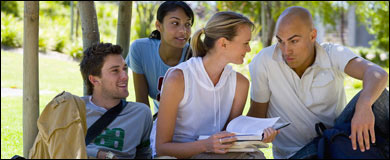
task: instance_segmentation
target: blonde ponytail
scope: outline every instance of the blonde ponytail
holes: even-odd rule
[[[201,57],[205,56],[210,49],[213,48],[215,43],[218,39],[223,37],[230,41],[237,35],[237,30],[240,25],[247,25],[253,29],[255,25],[249,19],[241,14],[233,12],[228,11],[226,12],[219,12],[212,16],[204,28],[199,30],[195,32],[191,41],[191,46],[195,57]],[[204,34],[204,40],[200,39],[203,32]]]
[[[205,46],[203,41],[201,39],[202,33],[204,33],[204,29],[199,29],[199,30],[195,32],[193,36],[191,41],[191,45],[193,52],[194,57],[202,57],[206,55],[207,50],[206,46]]]

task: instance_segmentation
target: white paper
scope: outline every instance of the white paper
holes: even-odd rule
[[[246,116],[240,115],[242,116],[237,117],[231,121],[229,123],[226,129],[226,131],[231,132],[233,132],[237,134],[245,134],[262,135],[264,129],[271,127],[277,122],[280,117],[270,118],[258,118]]]

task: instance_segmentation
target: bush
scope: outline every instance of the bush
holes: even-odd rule
[[[20,19],[22,18],[14,17],[13,15],[9,14],[8,15],[3,12],[1,12],[1,44],[12,47],[21,47],[23,43],[22,36],[23,38],[23,21]]]
[[[56,1],[45,1],[39,3],[39,14],[41,17],[45,17],[43,16],[50,18],[50,19],[60,17],[70,17],[70,12],[69,5],[64,5],[64,2]]]
[[[380,49],[376,49],[361,47],[357,47],[355,48],[351,48],[352,51],[356,54],[374,63],[383,67],[389,67],[389,52],[384,51]]]
[[[6,14],[10,14],[16,17],[20,17],[19,6],[18,7],[18,2],[14,1],[1,1],[1,12],[5,12]],[[2,17],[4,16],[2,15],[1,15]]]
[[[65,50],[66,54],[70,55],[70,56],[78,59],[82,59],[83,53],[83,52],[82,41],[81,43],[69,44],[68,48],[67,46]]]
[[[98,25],[100,34],[100,41],[103,42],[116,43],[117,26],[118,12],[118,5],[114,3],[110,2],[97,2],[95,3],[98,21]]]
[[[46,52],[49,48],[49,44],[47,43],[51,42],[45,37],[43,37],[40,33],[39,38],[39,39],[38,43],[39,51]]]

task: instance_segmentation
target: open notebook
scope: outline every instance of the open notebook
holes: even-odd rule
[[[262,133],[263,135],[263,130],[270,127],[273,127],[279,119],[281,117],[269,118],[258,118],[246,116],[240,115],[242,116],[237,117],[231,121],[229,123],[226,129],[227,132],[231,132],[236,134],[236,137],[238,141],[243,140],[260,140],[260,142],[263,138]],[[198,139],[199,140],[206,139],[211,135],[200,135]]]
[[[258,118],[246,116],[240,115],[242,116],[237,117],[231,121],[229,123],[226,129],[227,132],[231,132],[236,134],[237,141],[233,145],[228,151],[231,152],[252,152],[258,150],[258,148],[268,148],[268,144],[261,141],[263,138],[263,133],[264,129],[271,127],[276,128],[280,128],[288,125],[290,123],[276,123],[280,117],[270,118]],[[206,139],[211,135],[200,135],[198,140]]]

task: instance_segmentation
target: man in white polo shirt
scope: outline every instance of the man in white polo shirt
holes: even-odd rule
[[[388,92],[385,88],[388,82],[388,74],[380,67],[356,55],[348,48],[338,45],[326,43],[321,45],[316,42],[317,32],[313,25],[311,14],[307,9],[300,7],[289,7],[279,17],[276,26],[276,36],[278,43],[260,51],[251,62],[249,66],[252,84],[251,91],[251,107],[247,116],[260,117],[280,117],[282,121],[290,121],[291,125],[281,130],[273,142],[273,152],[274,158],[304,158],[316,150],[299,151],[316,137],[315,124],[321,121],[327,127],[332,127],[337,119],[351,121],[351,146],[354,150],[359,149],[363,152],[369,149],[371,142],[375,142],[375,135],[370,139],[369,134],[374,135],[374,125],[386,125],[384,131],[385,135],[389,135],[389,127]],[[363,81],[363,90],[349,103],[350,107],[346,107],[346,98],[344,88],[344,80],[345,74]],[[374,108],[378,101],[385,102],[377,105],[376,108],[385,108],[384,113],[378,117]],[[378,120],[385,124],[377,124]],[[349,120],[346,116],[350,115]],[[343,112],[344,108],[348,108]]]

